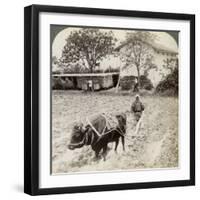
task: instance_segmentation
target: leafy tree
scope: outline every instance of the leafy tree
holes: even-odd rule
[[[174,68],[178,68],[178,60],[175,56],[175,58],[168,58],[164,60],[163,61],[163,65],[162,65],[164,69],[167,70],[167,73],[166,72],[166,71],[164,73],[163,69],[161,70],[160,70],[159,74],[160,72],[160,76],[161,74],[164,80],[166,78],[166,74],[171,74],[176,69]]]
[[[178,59],[176,58],[168,58],[165,60],[164,61],[163,67],[169,70],[171,74],[174,70],[174,69],[178,67],[177,64],[178,66]]]
[[[61,61],[63,63],[76,63],[76,62],[80,63],[83,68],[87,69],[92,73],[95,69],[96,67],[100,65],[100,61],[113,51],[113,48],[116,41],[116,39],[115,39],[112,31],[101,31],[98,29],[87,28],[83,28],[83,29],[72,31],[69,36],[66,40],[66,43],[62,52],[62,56]]]
[[[164,77],[162,81],[158,84],[156,88],[156,92],[160,93],[164,93],[166,91],[171,91],[173,95],[178,95],[178,79],[179,75],[178,64],[178,60],[177,58],[173,58],[175,59],[166,60],[164,67],[170,70],[170,73]]]
[[[153,55],[150,50],[151,43],[155,41],[155,35],[151,34],[150,32],[144,31],[135,31],[137,32],[133,32],[127,33],[125,42],[124,49],[120,54],[121,54],[121,59],[126,63],[124,67],[125,68],[132,66],[132,67],[136,67],[137,71],[138,83],[140,89],[141,83],[141,70],[145,76],[148,76],[148,73],[150,69],[155,69],[157,68],[155,64],[153,64]]]

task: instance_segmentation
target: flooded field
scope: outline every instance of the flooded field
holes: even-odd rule
[[[127,136],[125,139],[125,151],[122,150],[122,146],[120,141],[117,153],[114,152],[114,144],[109,144],[111,149],[108,153],[106,161],[101,160],[95,161],[94,158],[94,153],[89,145],[80,149],[76,149],[72,151],[67,148],[74,122],[81,121],[85,123],[86,117],[102,112],[111,113],[123,112],[129,110],[134,99],[134,95],[107,94],[95,92],[96,93],[84,93],[81,91],[53,91],[52,95],[52,173],[55,174],[60,173],[105,171],[116,170],[128,170],[152,168],[167,168],[178,167],[178,98],[172,97],[146,96],[140,97],[145,106],[145,110],[140,129],[137,136],[132,137],[134,132],[135,127],[133,121],[132,113],[127,115]]]

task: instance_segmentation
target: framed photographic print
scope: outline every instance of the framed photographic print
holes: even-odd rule
[[[25,26],[24,30],[25,40],[25,90],[24,139],[24,192],[33,195],[118,190],[163,187],[195,185],[195,16],[190,14],[182,14],[86,8],[33,5],[25,8]]]

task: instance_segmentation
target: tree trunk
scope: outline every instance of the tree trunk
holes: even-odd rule
[[[118,83],[117,83],[115,92],[117,93],[119,88],[120,80],[120,75],[119,73]]]
[[[138,89],[140,89],[141,85],[140,75],[140,71],[139,66],[136,66],[137,70],[138,78]]]
[[[90,72],[93,73],[93,66],[90,66]]]
[[[89,68],[90,73],[93,73],[95,68],[95,65],[90,62],[88,62]]]
[[[90,73],[93,73],[94,67],[95,69],[95,64],[93,63],[91,59],[88,58],[86,59],[88,64]]]
[[[119,76],[118,80],[115,91],[117,93],[119,88],[121,76],[121,66],[119,69]]]

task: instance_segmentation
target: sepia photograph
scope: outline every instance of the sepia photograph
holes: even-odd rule
[[[179,66],[179,31],[167,30],[152,30],[93,27],[84,27],[50,24],[50,50],[51,72],[51,150],[51,171],[53,175],[69,173],[91,173],[119,171],[152,170],[179,168]]]
[[[34,195],[106,191],[155,188],[195,185],[195,18],[194,14],[154,12],[131,10],[102,9],[96,8],[38,5],[32,5],[25,8],[24,45],[24,117],[25,121],[24,132],[24,193]]]

